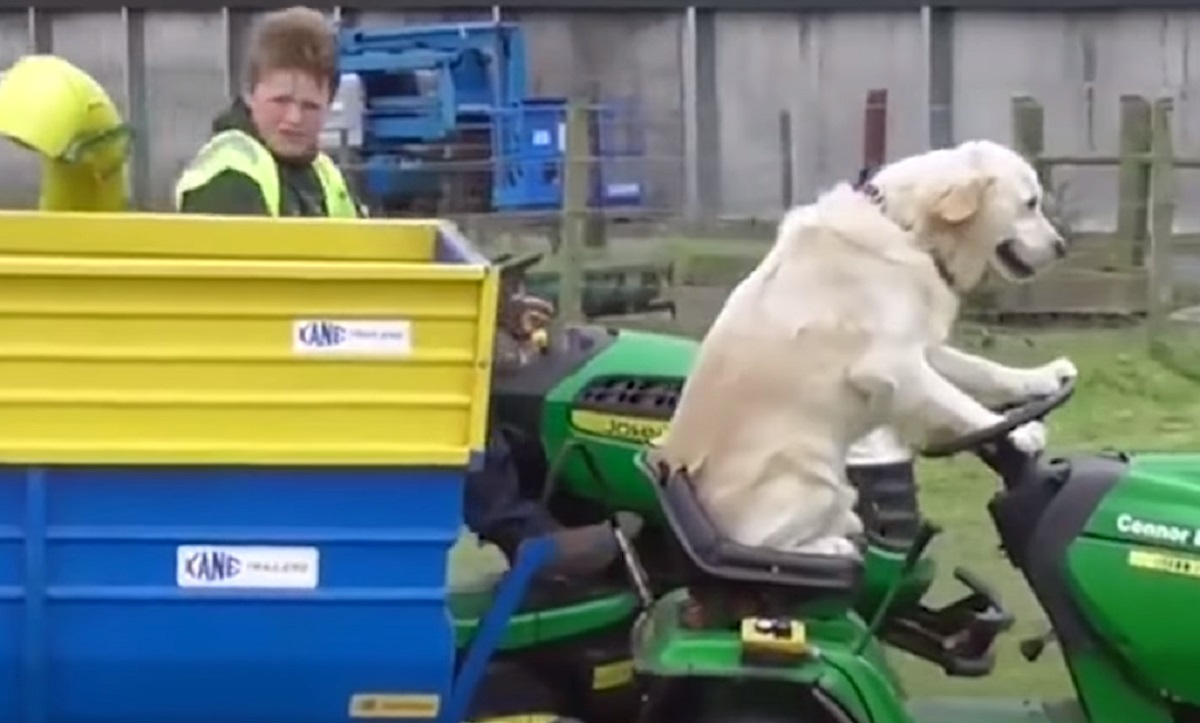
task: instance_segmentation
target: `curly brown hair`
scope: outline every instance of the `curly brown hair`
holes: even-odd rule
[[[264,14],[255,25],[249,44],[243,76],[244,87],[251,88],[267,73],[280,70],[301,72],[329,85],[331,94],[336,88],[338,76],[338,44],[336,32],[328,19],[318,10],[300,5]]]

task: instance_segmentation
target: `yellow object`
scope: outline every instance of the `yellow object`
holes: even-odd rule
[[[349,707],[349,717],[364,719],[435,719],[440,711],[440,696],[433,694],[364,694],[351,695]]]
[[[632,660],[624,660],[597,666],[593,669],[592,684],[592,689],[597,691],[611,689],[628,683],[633,680],[634,670]]]
[[[630,416],[609,414],[586,410],[576,410],[571,413],[570,420],[573,427],[585,433],[642,444],[648,443],[666,432],[668,422]]]
[[[447,224],[431,221],[284,219],[135,214],[67,214],[0,212],[0,407],[0,457],[10,463],[404,464],[463,465],[484,446],[498,287],[498,273]],[[438,262],[437,257],[466,259],[466,263]]]
[[[480,718],[470,722],[472,723],[552,723],[565,720],[560,716],[553,713],[546,713],[529,713]]]
[[[783,618],[763,618],[752,617],[741,620],[740,634],[743,650],[749,652],[778,653],[790,656],[804,655],[807,651],[806,628],[802,622]]]
[[[62,58],[50,55],[30,55],[22,58],[0,75],[0,134],[41,155],[43,171],[39,207],[47,211],[121,211],[128,205],[126,163],[129,152],[129,130],[107,93],[92,77]]]
[[[535,347],[540,351],[544,351],[548,349],[549,345],[549,335],[546,330],[541,328],[533,331],[530,338]]]
[[[1129,552],[1127,560],[1130,567],[1195,578],[1200,577],[1200,558],[1188,556],[1170,555],[1142,550],[1134,550]]]
[[[280,214],[280,180],[276,161],[264,145],[247,133],[237,130],[228,130],[214,136],[200,150],[179,178],[174,191],[175,208],[180,210],[184,194],[203,186],[224,171],[231,170],[239,172],[254,180],[260,188],[266,206],[272,217]],[[328,155],[320,152],[314,161],[314,166],[321,184],[329,217],[353,218],[359,215],[342,173]]]

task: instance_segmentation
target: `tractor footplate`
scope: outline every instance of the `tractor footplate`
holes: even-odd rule
[[[993,644],[997,636],[1012,627],[1013,619],[986,584],[965,569],[957,568],[953,576],[970,591],[967,595],[943,607],[934,609],[918,604],[896,611],[885,625],[882,632],[884,641],[915,656],[939,665],[947,675],[961,677],[979,677],[989,674],[994,666]]]

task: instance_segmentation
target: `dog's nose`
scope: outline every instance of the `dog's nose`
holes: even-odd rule
[[[1054,244],[1054,250],[1057,257],[1061,259],[1067,256],[1068,250],[1065,240],[1060,237],[1055,239]]]

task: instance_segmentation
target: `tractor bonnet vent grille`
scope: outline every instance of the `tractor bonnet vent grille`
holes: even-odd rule
[[[624,375],[600,377],[592,380],[579,392],[575,408],[613,414],[662,419],[669,419],[675,409],[683,383],[683,378],[662,378]]]

